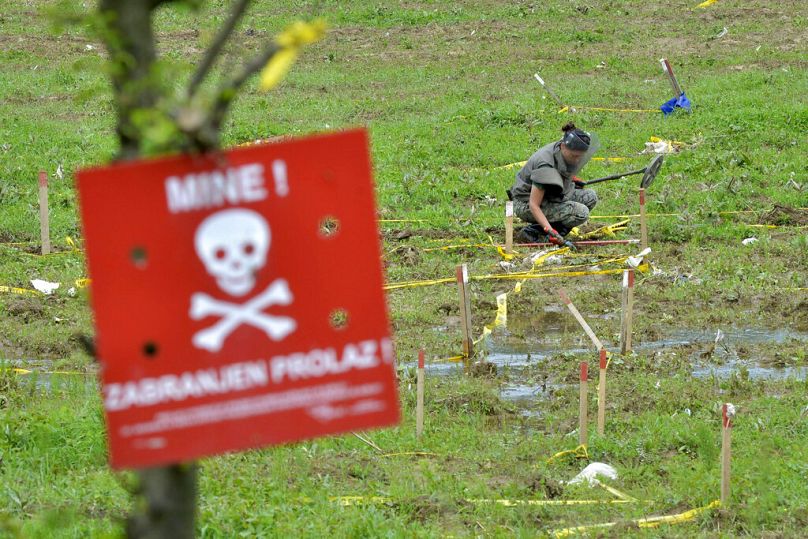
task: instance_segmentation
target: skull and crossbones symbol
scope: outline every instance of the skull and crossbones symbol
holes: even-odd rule
[[[257,272],[266,265],[271,239],[270,227],[261,215],[251,210],[236,208],[220,211],[206,218],[196,230],[194,244],[198,256],[221,290],[234,297],[246,296],[255,286]],[[193,335],[192,342],[195,347],[214,352],[221,350],[225,340],[237,327],[246,324],[262,330],[273,341],[280,341],[296,329],[297,323],[293,318],[266,314],[263,310],[274,305],[288,305],[292,303],[293,296],[285,279],[276,279],[265,290],[242,304],[218,300],[202,292],[192,294],[189,315],[194,321],[210,316],[220,316],[219,321]]]

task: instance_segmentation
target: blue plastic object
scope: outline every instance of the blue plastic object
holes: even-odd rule
[[[676,108],[681,108],[691,112],[691,104],[690,100],[686,96],[684,91],[679,96],[671,99],[664,103],[660,108],[665,116],[673,113]]]

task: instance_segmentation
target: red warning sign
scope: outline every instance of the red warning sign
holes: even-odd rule
[[[367,135],[362,129],[233,150],[216,155],[172,157],[80,171],[77,178],[89,270],[112,467],[143,467],[359,429],[397,424],[399,417],[393,351],[384,294]]]

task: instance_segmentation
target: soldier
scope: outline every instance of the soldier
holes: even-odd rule
[[[583,188],[583,183],[576,175],[598,149],[599,143],[595,135],[576,128],[574,123],[570,122],[562,127],[563,135],[561,139],[544,146],[532,155],[516,176],[516,180],[511,190],[515,214],[530,224],[522,230],[520,239],[527,243],[547,241],[556,245],[565,245],[564,237],[574,227],[586,222],[590,211],[597,203],[597,195],[593,190]]]

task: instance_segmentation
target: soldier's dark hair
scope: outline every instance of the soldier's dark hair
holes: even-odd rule
[[[580,151],[585,151],[589,149],[589,145],[591,142],[591,136],[586,132],[577,128],[573,122],[569,122],[562,127],[563,134],[562,141],[569,149]]]

